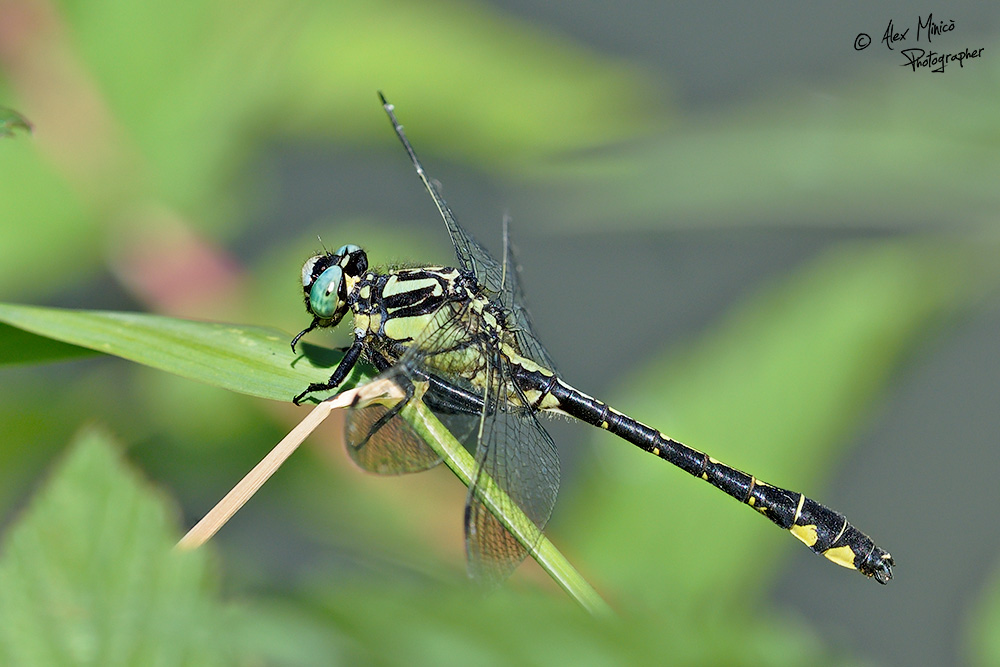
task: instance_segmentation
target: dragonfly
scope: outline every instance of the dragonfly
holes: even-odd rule
[[[886,584],[892,578],[893,557],[836,511],[797,492],[774,486],[679,442],[569,385],[556,371],[551,358],[534,333],[504,217],[504,261],[496,261],[459,223],[414,151],[391,105],[380,92],[379,98],[393,128],[445,224],[455,250],[457,265],[403,267],[379,271],[370,267],[365,251],[353,243],[309,257],[301,268],[306,309],[313,321],[292,340],[292,348],[309,331],[337,326],[349,312],[353,317],[353,340],[327,382],[313,383],[293,399],[297,405],[313,394],[331,391],[343,383],[362,358],[399,391],[396,400],[356,404],[347,414],[345,432],[348,453],[362,469],[381,474],[402,474],[430,469],[442,461],[400,414],[410,401],[421,401],[466,448],[475,453],[476,471],[468,491],[464,516],[466,551],[470,576],[489,585],[503,582],[535,546],[552,513],[560,480],[559,460],[553,440],[538,419],[543,412],[561,414],[601,428],[703,480],[760,513],[833,562]],[[515,537],[489,508],[483,489],[490,483],[502,490],[499,511],[518,509],[537,528],[527,539]]]

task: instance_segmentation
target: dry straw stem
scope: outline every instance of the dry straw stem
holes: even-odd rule
[[[347,407],[380,396],[403,397],[396,385],[382,379],[339,394],[326,401],[322,401],[295,427],[218,503],[177,543],[176,548],[186,550],[197,548],[209,540],[260,488],[298,447],[329,415],[333,410]]]
[[[308,435],[313,432],[334,409],[344,408],[377,400],[401,400],[406,398],[397,383],[387,380],[375,380],[364,385],[337,395],[319,404],[197,524],[176,545],[179,550],[193,549],[205,543],[238,511],[295,450]],[[553,579],[587,611],[596,616],[611,617],[613,613],[608,605],[555,547],[487,475],[479,480],[476,491],[490,510],[513,535],[528,549],[532,556]],[[419,399],[405,407],[400,414],[442,459],[449,468],[469,487],[476,476],[476,464],[472,457],[453,437]]]

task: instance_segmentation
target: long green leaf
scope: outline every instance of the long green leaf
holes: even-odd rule
[[[191,321],[148,314],[60,309],[0,303],[0,321],[38,335],[120,357],[215,386],[250,395],[278,400],[288,401],[310,382],[324,381],[340,358],[340,353],[304,344],[300,355],[293,354],[289,348],[290,335],[271,328]],[[363,370],[352,373],[344,388],[352,386],[367,376]],[[16,358],[16,350],[2,355],[7,364]]]

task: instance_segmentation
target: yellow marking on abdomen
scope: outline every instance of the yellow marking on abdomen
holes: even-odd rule
[[[821,554],[826,558],[839,565],[851,569],[856,569],[854,562],[856,554],[849,546],[843,546],[829,549]]]
[[[794,525],[789,529],[792,534],[810,548],[816,544],[818,538],[816,525],[808,524],[810,525]]]
[[[793,523],[798,521],[801,515],[801,512],[804,505],[805,500],[805,496],[803,494],[799,494],[799,498],[796,509],[795,514],[793,518]]]

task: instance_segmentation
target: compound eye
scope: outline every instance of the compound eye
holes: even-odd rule
[[[341,258],[339,264],[344,267],[345,274],[349,276],[356,277],[360,276],[368,269],[367,257],[364,251],[356,245],[350,244],[342,246],[337,252],[336,255]]]
[[[345,272],[349,275],[357,277],[363,275],[368,268],[367,256],[361,249],[351,254],[345,266]]]
[[[338,249],[334,254],[342,257],[361,250],[359,246],[352,244],[345,244]]]
[[[318,276],[312,284],[309,294],[309,307],[312,313],[321,319],[332,319],[334,315],[342,306],[342,300],[340,295],[343,291],[343,272],[340,266],[334,265],[329,267]],[[303,273],[305,277],[305,268]]]
[[[317,265],[320,261],[324,259],[325,255],[314,255],[305,262],[302,269],[302,282],[303,288],[307,289],[310,288],[316,278],[315,273]]]

